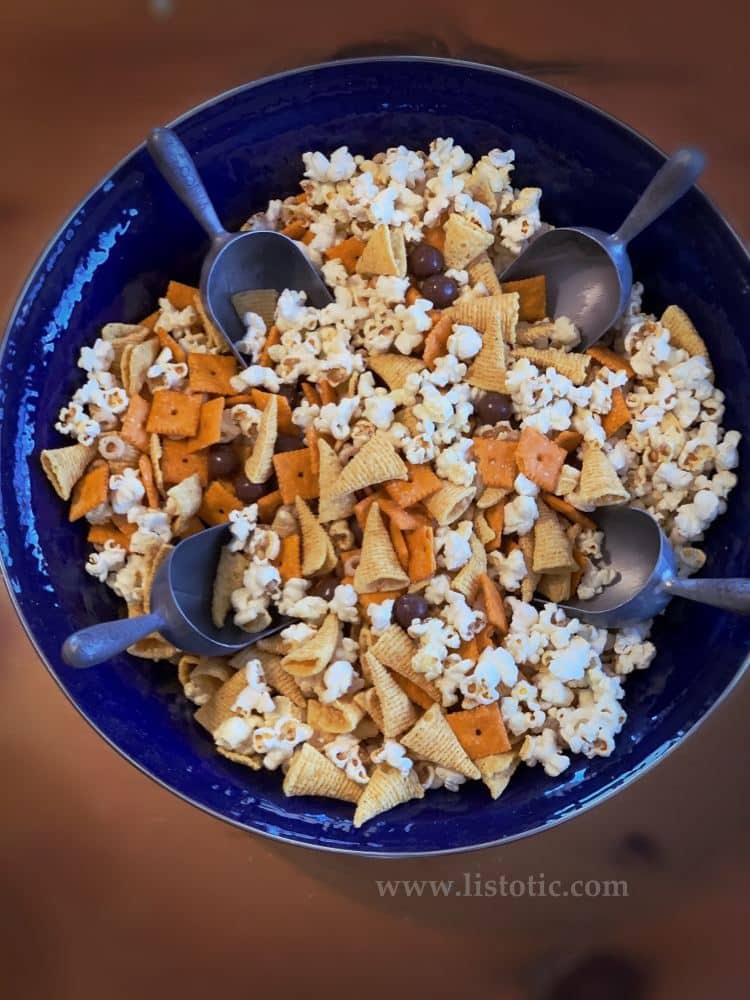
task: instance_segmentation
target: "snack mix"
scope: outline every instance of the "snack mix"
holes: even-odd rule
[[[253,769],[281,770],[286,795],[326,795],[354,804],[354,826],[437,787],[456,792],[467,781],[482,781],[497,799],[521,762],[559,777],[575,755],[608,756],[625,721],[623,681],[653,661],[649,622],[609,632],[567,617],[556,602],[593,597],[615,578],[602,559],[607,542],[589,515],[602,505],[631,503],[652,512],[673,542],[683,574],[698,572],[706,559],[699,544],[736,483],[738,432],[723,430],[724,394],[716,387],[706,346],[683,309],[671,305],[659,319],[643,312],[637,283],[625,316],[604,341],[581,354],[572,322],[548,318],[543,277],[500,285],[497,275],[540,229],[540,189],[512,187],[514,152],[495,149],[475,160],[451,139],[436,139],[425,153],[396,147],[369,159],[347,151],[305,153],[301,194],[273,201],[243,227],[277,229],[298,241],[321,270],[335,300],[323,309],[310,308],[298,291],[248,293],[241,370],[206,316],[196,289],[171,281],[156,311],[138,324],[108,323],[77,361],[86,376],[54,426],[74,443],[42,452],[43,467],[74,521],[84,520],[93,549],[85,570],[125,600],[130,617],[147,611],[153,572],[178,541],[211,525],[229,522],[231,538],[218,563],[212,610],[217,627],[231,620],[251,633],[267,625],[277,610],[296,622],[229,659],[188,655],[155,634],[131,647],[132,655],[176,663],[180,682],[220,755]]]

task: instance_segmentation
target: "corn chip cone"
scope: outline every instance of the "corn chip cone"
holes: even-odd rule
[[[384,722],[383,715],[375,687],[371,687],[354,695],[353,701],[362,708],[372,720],[378,731],[382,734],[384,727]],[[362,661],[362,670],[363,676],[369,677],[363,656]]]
[[[395,412],[394,416],[397,421],[405,426],[411,436],[416,436],[419,432],[419,421],[411,409],[407,408],[401,408]]]
[[[384,523],[378,504],[374,502],[369,509],[363,537],[360,560],[354,575],[354,587],[359,594],[388,590],[395,590],[408,585],[410,579],[401,566]]]
[[[166,496],[165,484],[161,466],[161,460],[163,453],[160,437],[156,434],[151,434],[149,440],[149,454],[152,467],[155,484],[162,497]]]
[[[466,510],[473,500],[476,490],[475,486],[461,486],[451,483],[447,483],[422,501],[429,513],[437,522],[441,526],[446,526],[456,521]]]
[[[436,704],[426,711],[410,730],[401,737],[401,743],[419,757],[455,771],[471,779],[480,779],[480,771],[467,755],[445,718],[440,706]]]
[[[412,799],[420,799],[424,797],[424,791],[415,773],[413,768],[405,775],[400,771],[385,764],[376,766],[358,802],[353,821],[355,828],[359,828],[366,822],[378,815]]]
[[[472,326],[478,331],[483,333],[494,323],[502,319],[502,303],[503,297],[502,292],[490,296],[470,298],[459,302],[454,306],[454,322]]]
[[[255,643],[253,648],[267,652],[277,656],[282,657],[289,651],[289,644],[278,634],[259,640]]]
[[[248,312],[253,312],[262,318],[268,330],[273,325],[279,293],[276,289],[253,289],[236,293],[231,296],[231,300],[236,312],[241,316]],[[196,308],[198,308],[199,296],[196,296]]]
[[[476,257],[471,263],[468,268],[472,286],[480,282],[483,283],[490,296],[499,295],[501,292],[501,285],[493,265],[487,253],[483,252]]]
[[[662,326],[666,327],[670,334],[670,342],[673,347],[685,350],[692,356],[702,356],[710,363],[709,353],[705,343],[687,314],[678,305],[671,305],[663,313],[660,321]]]
[[[512,751],[504,753],[490,755],[476,760],[476,764],[481,774],[482,780],[489,790],[492,798],[497,800],[504,791],[520,762],[518,754]]]
[[[542,349],[531,347],[516,347],[514,352],[517,357],[523,357],[539,368],[545,370],[550,367],[554,368],[557,372],[566,377],[576,386],[580,386],[585,383],[589,366],[592,360],[590,355],[579,353],[571,353],[552,348]]]
[[[150,598],[154,579],[159,568],[166,560],[174,549],[173,545],[166,543],[163,543],[152,546],[149,550],[146,557],[147,561],[145,568],[142,585],[144,613],[148,615],[151,611]]]
[[[387,669],[376,659],[372,653],[366,653],[365,657],[372,678],[374,690],[376,691],[383,720],[383,732],[386,738],[396,738],[411,727],[417,719],[417,712],[408,697],[394,680]]]
[[[355,497],[351,494],[335,498],[331,495],[340,477],[342,467],[337,454],[325,439],[321,438],[318,443],[319,449],[319,496],[318,519],[321,524],[350,517],[354,509]]]
[[[296,645],[282,658],[281,666],[294,677],[307,677],[315,675],[321,672],[328,666],[332,659],[339,640],[340,628],[336,614],[330,613],[316,633],[308,639]]]
[[[146,381],[147,372],[155,360],[160,350],[160,343],[158,338],[154,337],[139,343],[132,343],[124,349],[121,359],[121,373],[123,386],[129,396],[139,393]]]
[[[222,684],[210,700],[199,708],[194,717],[197,722],[213,735],[220,725],[234,714],[233,706],[237,698],[247,685],[247,679],[244,669],[239,669],[231,677]]]
[[[295,499],[295,506],[301,534],[303,554],[302,565],[302,573],[305,578],[321,572],[330,560],[330,554],[329,550],[330,540],[326,532],[310,509],[307,503],[298,495]]]
[[[486,545],[494,541],[496,537],[495,533],[490,526],[481,510],[477,510],[473,519],[474,531],[482,545]]]
[[[367,363],[369,368],[385,381],[390,390],[399,389],[403,387],[408,376],[420,371],[425,367],[421,359],[397,354],[374,354],[369,357]]]
[[[562,468],[554,491],[555,495],[563,497],[576,490],[580,479],[580,470],[568,464],[564,464]]]
[[[333,499],[340,498],[371,485],[376,485],[393,479],[408,480],[408,469],[397,453],[387,434],[379,430],[363,446],[344,468],[331,493]]]
[[[566,570],[561,572],[549,573],[543,574],[537,585],[537,591],[549,600],[555,603],[568,600],[571,596],[572,582],[572,574]]]
[[[233,552],[225,545],[221,551],[214,580],[212,600],[212,616],[213,624],[218,628],[222,628],[231,609],[231,598],[233,591],[242,587],[244,572],[248,565],[248,558],[240,552]]]
[[[184,654],[178,662],[178,680],[182,687],[185,695],[196,704],[203,704],[211,698],[223,683],[233,675],[234,671],[224,657],[204,656]],[[188,685],[190,690],[188,695]]]
[[[73,489],[98,451],[95,445],[87,446],[76,444],[60,448],[42,450],[40,457],[42,468],[58,496],[65,501],[69,500]]]
[[[341,769],[308,743],[304,743],[292,758],[283,783],[284,794],[288,796],[303,795],[314,795],[338,799],[355,803],[359,800],[365,787],[349,779]]]
[[[523,580],[521,586],[521,599],[525,602],[530,602],[536,589],[537,584],[541,576],[532,570],[534,555],[534,536],[532,531],[525,535],[518,538],[518,545],[522,552],[527,570],[527,575]]]
[[[613,505],[623,503],[630,499],[630,495],[623,485],[615,469],[607,455],[598,446],[589,444],[584,449],[579,483],[577,493],[583,503],[597,506]]]
[[[534,525],[534,551],[532,569],[534,573],[555,573],[574,570],[578,567],[573,557],[570,542],[557,514],[540,500],[538,504],[539,515]]]
[[[404,237],[402,230],[391,230],[386,224],[379,224],[374,229],[357,263],[356,269],[358,273],[368,275],[384,275],[405,277],[407,267]]]
[[[451,589],[463,594],[468,602],[472,601],[479,582],[479,577],[487,571],[487,556],[484,547],[472,532],[469,542],[472,554],[470,559],[454,578],[451,585]]]
[[[208,344],[220,353],[225,354],[229,353],[230,349],[225,338],[218,330],[208,316],[205,310],[199,292],[193,296],[193,304],[204,330]],[[272,320],[271,316],[271,323],[266,324],[270,327]]]
[[[494,317],[482,337],[482,348],[472,363],[467,373],[466,380],[472,386],[489,391],[504,392],[506,385],[506,349],[502,334],[501,323]]]
[[[258,648],[256,643],[249,651],[242,651],[246,663],[248,659],[256,659],[260,660],[266,680],[273,689],[289,699],[297,707],[304,709],[306,705],[306,700],[294,677],[281,666],[282,656],[266,652]]]
[[[425,679],[424,675],[414,670],[412,661],[417,645],[400,626],[394,624],[389,626],[379,637],[369,650],[379,662],[413,683],[428,695],[435,702],[441,702],[441,692],[434,683]]]
[[[365,710],[352,699],[340,699],[328,704],[324,704],[313,698],[306,701],[307,721],[315,730],[335,734],[350,733],[355,729],[365,714]]]
[[[251,454],[245,462],[244,470],[247,478],[251,483],[261,484],[267,481],[273,471],[273,455],[278,433],[278,400],[276,395],[271,394],[265,408],[262,412],[258,430],[258,434]]]
[[[494,235],[486,231],[482,226],[467,219],[456,213],[452,213],[445,224],[445,236],[444,255],[446,267],[451,268],[463,269],[494,242]]]
[[[215,746],[214,749],[218,754],[234,763],[236,763],[256,771],[261,770],[262,766],[262,755],[253,752],[246,754],[235,751],[229,750],[223,747]]]
[[[494,506],[509,495],[509,491],[505,489],[497,487],[485,487],[482,492],[476,500],[476,506],[478,510],[482,511]]]

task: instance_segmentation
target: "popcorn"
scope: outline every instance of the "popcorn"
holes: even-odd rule
[[[473,533],[473,525],[471,521],[461,521],[456,528],[444,527],[438,528],[435,537],[435,550],[438,557],[438,564],[451,571],[459,570],[471,559],[471,547],[469,541]]]
[[[518,495],[504,507],[504,518],[503,533],[523,535],[527,534],[531,531],[538,516],[538,509],[536,501],[532,496]]]
[[[103,583],[107,581],[110,574],[115,573],[124,566],[127,554],[125,549],[118,546],[113,540],[109,539],[105,542],[101,551],[90,553],[85,568],[87,573]]]
[[[346,776],[359,784],[367,784],[369,776],[362,761],[359,741],[349,734],[342,734],[324,746],[323,751],[329,760],[345,772]]]
[[[247,684],[240,692],[231,707],[232,711],[242,715],[249,716],[255,713],[264,714],[274,711],[274,703],[266,681],[260,659],[249,659],[244,668]]]
[[[374,603],[369,605],[367,612],[370,622],[370,626],[373,634],[377,636],[386,630],[391,625],[394,600],[389,599],[379,603]]]
[[[355,679],[355,673],[350,662],[343,660],[338,660],[330,664],[323,673],[322,680],[322,689],[318,699],[326,705],[339,699],[349,691]]]
[[[406,754],[406,748],[396,741],[391,739],[386,739],[381,747],[370,754],[371,763],[377,764],[384,763],[399,770],[403,774],[408,774],[412,767],[412,761]]]
[[[263,755],[263,766],[270,770],[275,770],[291,757],[296,746],[310,739],[314,733],[312,727],[299,721],[290,715],[280,715],[271,725],[257,727],[252,734],[252,747],[255,752]]]
[[[350,423],[360,404],[359,396],[354,396],[345,398],[338,404],[332,403],[326,404],[321,408],[319,416],[315,418],[314,423],[315,428],[322,433],[331,434],[337,441],[346,441],[351,434]]]
[[[528,571],[523,554],[520,549],[515,549],[505,556],[499,551],[488,553],[488,564],[490,575],[497,580],[504,591],[515,591],[519,589],[523,580],[527,575]]]
[[[242,393],[249,388],[261,388],[276,394],[280,388],[280,380],[278,376],[272,369],[256,364],[251,364],[232,377],[230,381],[235,392]]]
[[[455,323],[453,327],[453,333],[449,336],[447,344],[449,353],[463,362],[475,357],[482,348],[482,336],[472,327],[468,325]]]
[[[449,649],[457,649],[460,644],[460,637],[453,628],[437,618],[428,618],[421,622],[416,622],[409,626],[408,631],[409,636],[419,640],[419,648],[412,660],[412,667],[419,673],[424,674],[426,680],[433,680],[441,674]]]
[[[333,598],[329,601],[328,610],[333,612],[341,622],[355,623],[359,622],[358,603],[358,596],[353,586],[349,584],[337,585],[335,589]]]
[[[145,488],[136,470],[131,468],[125,468],[122,473],[111,476],[109,480],[110,500],[113,512],[117,514],[128,514],[131,508],[138,507],[145,494]]]
[[[267,330],[265,322],[259,314],[249,311],[243,315],[242,319],[245,330],[242,338],[235,343],[236,349],[244,354],[250,355],[253,365],[258,362],[265,343]]]
[[[557,777],[565,771],[570,763],[570,758],[561,752],[554,732],[547,727],[538,735],[527,734],[519,752],[520,759],[530,766],[541,764],[546,774],[551,777]]]
[[[81,348],[78,361],[78,366],[89,373],[96,372],[108,372],[114,360],[114,349],[113,344],[99,337],[94,343],[92,347],[85,346]]]

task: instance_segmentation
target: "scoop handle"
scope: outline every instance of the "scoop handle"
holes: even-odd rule
[[[164,625],[164,620],[157,612],[133,618],[100,623],[80,630],[70,635],[65,641],[62,647],[62,657],[67,665],[77,668],[86,668],[95,666],[113,657],[124,650],[133,643],[147,636]]]
[[[215,209],[199,175],[194,162],[188,151],[175,132],[168,128],[161,127],[153,129],[147,140],[147,148],[162,176],[212,240],[228,235],[220,222]]]
[[[744,578],[712,579],[680,579],[674,578],[665,581],[663,585],[668,594],[745,615],[750,615],[750,579]]]
[[[671,155],[658,171],[636,203],[631,211],[613,237],[615,241],[624,245],[628,243],[658,218],[691,188],[705,167],[705,155],[697,149],[684,148]]]

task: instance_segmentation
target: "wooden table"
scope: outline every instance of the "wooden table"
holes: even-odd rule
[[[498,850],[444,859],[379,863],[293,850],[245,835],[173,799],[126,764],[83,724],[40,666],[3,593],[0,620],[5,651],[0,704],[0,749],[4,766],[0,959],[5,996],[73,1000],[166,996],[186,999],[250,994],[404,996],[411,992],[505,997],[582,997],[599,975],[598,997],[740,997],[750,986],[744,942],[750,872],[745,838],[749,818],[745,764],[750,687],[746,681],[690,742],[639,783],[582,818],[544,835]],[[416,51],[498,62],[563,86],[629,122],[667,149],[689,140],[711,155],[704,186],[743,234],[750,231],[745,168],[748,159],[746,5],[635,1],[617,8],[591,0],[508,5],[481,0],[458,6],[447,1],[254,5],[226,0],[6,2],[0,44],[3,150],[0,171],[0,299],[6,311],[41,245],[75,202],[154,125],[227,88],[272,71],[340,55]],[[374,879],[462,879],[466,872],[492,878],[626,879],[627,899],[380,897]],[[596,955],[569,991],[548,992],[563,971]]]

